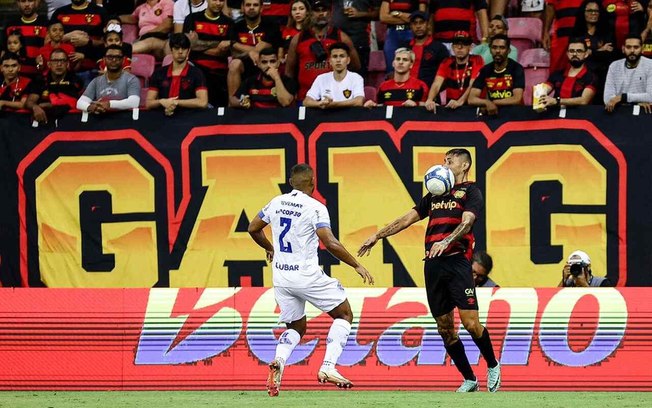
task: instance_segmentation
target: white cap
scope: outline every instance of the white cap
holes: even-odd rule
[[[572,252],[568,258],[568,263],[571,264],[576,264],[581,263],[586,265],[590,265],[592,263],[591,262],[590,258],[586,252],[579,250],[575,250],[577,251]]]

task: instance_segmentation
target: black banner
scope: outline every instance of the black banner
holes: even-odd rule
[[[526,108],[504,108],[497,118],[476,117],[474,108],[432,114],[419,109],[355,109],[339,111],[306,110],[304,119],[298,109],[245,111],[227,109],[222,117],[216,111],[182,112],[170,119],[159,112],[141,112],[138,121],[129,113],[117,113],[80,122],[80,115],[71,115],[47,127],[32,128],[28,116],[13,115],[0,118],[0,280],[4,286],[91,287],[178,287],[271,286],[271,272],[261,251],[245,232],[249,221],[274,195],[288,191],[287,176],[292,165],[306,161],[316,169],[317,187],[315,197],[327,203],[334,232],[352,253],[372,233],[408,210],[423,194],[423,171],[441,160],[445,151],[454,147],[469,147],[475,159],[471,174],[485,195],[485,214],[475,223],[476,248],[486,249],[494,256],[495,269],[492,275],[502,286],[557,286],[566,257],[575,249],[583,249],[591,256],[594,275],[607,276],[620,286],[651,286],[649,216],[647,207],[651,194],[649,150],[652,145],[644,130],[652,124],[650,116],[634,116],[623,108],[611,116],[598,106],[567,110],[567,118],[559,119],[558,111],[538,114]],[[364,262],[382,286],[422,286],[423,224],[384,240]],[[347,286],[361,285],[350,269],[322,250],[323,269]]]

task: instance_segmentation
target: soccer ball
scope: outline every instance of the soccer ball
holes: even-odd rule
[[[427,170],[424,177],[424,183],[427,190],[434,196],[444,195],[450,192],[455,183],[454,173],[449,169],[441,165],[435,165]]]

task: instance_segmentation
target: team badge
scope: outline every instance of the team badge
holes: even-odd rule
[[[35,36],[39,36],[41,32],[41,27],[37,27],[39,26],[35,27],[34,28],[34,32]]]
[[[415,91],[413,89],[410,89],[406,90],[406,97],[408,100],[412,100],[414,97]]]
[[[344,89],[346,90],[343,90],[343,94],[346,99],[350,98],[352,94],[352,91],[348,89]]]
[[[204,28],[203,24],[199,23],[197,24],[196,25],[196,30],[202,30]]]
[[[160,16],[162,13],[162,9],[158,9],[157,10],[156,9],[154,13],[156,16]]]
[[[93,21],[93,19],[94,15],[92,14],[86,14],[85,17],[86,23],[89,24]]]
[[[63,17],[62,18],[62,23],[64,23],[64,24],[69,22],[70,21],[70,17],[66,16],[65,16]]]
[[[466,193],[465,191],[459,190],[457,191],[455,191],[454,194],[453,194],[456,199],[461,199],[465,197]]]
[[[272,87],[270,91],[271,95],[275,97],[277,97],[277,92],[276,87]]]
[[[610,13],[614,12],[616,9],[616,5],[614,4],[610,4],[606,7],[606,11]]]

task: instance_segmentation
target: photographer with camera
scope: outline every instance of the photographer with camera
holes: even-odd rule
[[[593,276],[591,268],[591,261],[587,253],[580,250],[577,250],[570,254],[566,264],[563,269],[562,274],[562,279],[557,287],[612,287],[613,285],[608,278]]]

